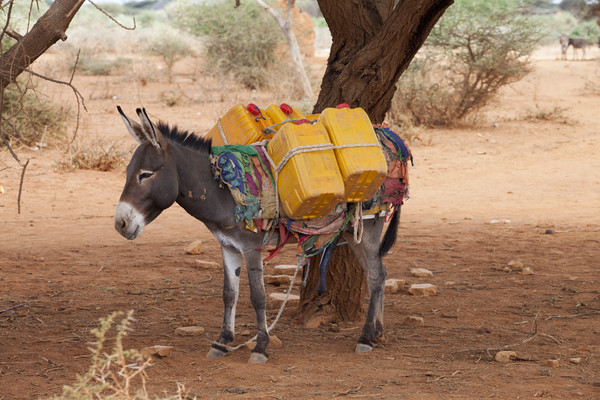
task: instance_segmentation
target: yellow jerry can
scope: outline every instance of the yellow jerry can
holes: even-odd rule
[[[287,216],[294,219],[315,218],[323,217],[330,213],[343,199],[344,193],[344,185],[327,132],[322,124],[318,122],[314,124],[306,123],[285,123],[279,131],[268,144],[267,151],[274,163],[279,168],[277,186],[282,208]]]
[[[272,124],[265,112],[252,103],[246,106],[242,105],[237,105],[229,109],[217,122],[214,127],[209,130],[204,137],[212,139],[213,146],[220,146],[228,144],[251,144],[266,139],[270,139],[272,135],[266,135],[261,131]]]
[[[265,109],[265,111],[272,124],[271,127],[274,131],[278,131],[281,127],[283,122],[287,120],[297,120],[304,119],[303,114],[298,110],[292,107],[285,103],[280,104],[279,106],[272,104]]]
[[[383,151],[380,146],[370,120],[365,111],[361,108],[350,109],[346,106],[337,106],[341,108],[327,108],[321,113],[319,120],[325,127],[334,146],[336,146],[335,153],[345,187],[344,200],[351,202],[360,202],[372,200],[387,175],[387,165]]]

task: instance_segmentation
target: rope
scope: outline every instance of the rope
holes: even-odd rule
[[[267,330],[269,333],[273,330],[281,316],[288,300],[291,292],[298,272],[302,264],[298,263],[292,278],[284,299],[276,317]],[[239,349],[247,345],[256,341],[258,335],[256,335],[244,343],[234,347],[230,346],[214,341],[212,343],[221,347],[225,347],[229,353]]]
[[[360,202],[356,204],[354,212],[354,243],[359,244],[362,240],[364,230],[363,215],[362,204]]]
[[[221,124],[221,120],[220,117],[217,121],[217,125],[219,129],[221,135],[225,145],[227,145],[229,144],[225,134],[222,128]]]

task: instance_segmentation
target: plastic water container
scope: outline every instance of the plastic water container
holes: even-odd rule
[[[241,105],[237,105],[228,110],[218,121],[217,124],[206,133],[205,138],[212,138],[212,144],[216,146],[220,146],[228,144],[251,144],[266,139],[270,139],[273,135],[264,134],[262,130],[272,124],[263,110],[252,104],[248,104],[248,106]]]
[[[287,216],[294,219],[313,218],[323,217],[330,213],[338,203],[343,202],[344,192],[344,185],[333,150],[329,149],[298,153],[298,147],[306,146],[331,145],[327,131],[320,122],[314,124],[306,123],[294,124],[290,123],[284,124],[279,131],[268,144],[267,151],[275,164],[279,166],[288,153],[293,154],[281,168],[278,174],[278,191],[282,207]]]
[[[285,103],[280,104],[279,106],[272,104],[265,109],[265,111],[272,124],[275,131],[279,130],[283,124],[281,125],[276,125],[281,123],[286,120],[297,120],[304,119],[303,114],[298,110],[292,107]]]
[[[319,120],[325,127],[334,146],[352,146],[344,148],[335,149],[335,153],[345,187],[344,200],[352,202],[370,201],[374,196],[386,177],[387,173],[387,165],[383,151],[380,146],[370,120],[365,111],[361,108],[350,109],[346,106],[337,106],[341,108],[327,108],[321,113]]]

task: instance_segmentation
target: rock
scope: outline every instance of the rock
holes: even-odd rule
[[[551,360],[547,360],[547,366],[554,368],[556,368],[560,366],[559,360],[554,360],[555,359]]]
[[[579,364],[581,363],[581,359],[580,357],[576,357],[574,358],[570,358],[569,361],[574,364]]]
[[[501,219],[496,219],[490,220],[489,224],[497,224],[501,223],[506,224],[510,224],[511,222],[511,220],[507,218],[499,218]]]
[[[406,283],[404,279],[391,278],[386,281],[394,281],[398,285],[399,289],[405,285],[405,283]]]
[[[196,265],[202,268],[221,268],[222,266],[220,263],[211,261],[199,260],[200,259],[196,260],[195,261]]]
[[[413,276],[422,278],[426,277],[430,277],[433,276],[433,273],[429,270],[422,268],[414,268],[410,270],[410,271]]]
[[[292,277],[289,275],[264,275],[264,280],[265,284],[270,284],[279,286],[280,285],[289,285],[291,282]]]
[[[495,356],[495,360],[502,363],[507,363],[511,361],[509,360],[516,358],[516,353],[513,351],[498,351]]]
[[[424,326],[424,320],[422,317],[414,316],[409,316],[404,319],[403,324],[403,325],[411,327],[420,327]]]
[[[394,294],[392,293],[397,293],[399,289],[398,285],[395,280],[386,280],[385,283],[385,288],[384,292],[387,293]]]
[[[169,346],[155,345],[156,346],[147,347],[143,348],[140,353],[143,358],[147,359],[153,356],[162,357],[170,357],[174,348],[173,346]]]
[[[192,336],[199,335],[203,333],[204,333],[204,328],[200,326],[187,326],[185,327],[180,327],[175,330],[175,333],[180,336]]]
[[[184,247],[184,251],[188,254],[197,255],[201,253],[202,249],[202,242],[201,240],[197,240],[192,242]]]
[[[285,293],[271,293],[268,297],[268,302],[271,307],[280,307],[285,299],[286,295]],[[290,306],[293,307],[298,306],[300,298],[299,296],[294,294],[290,294],[287,302],[286,307]]]
[[[521,274],[526,275],[533,275],[534,273],[530,267],[524,267],[521,272]]]
[[[280,348],[284,345],[282,345],[282,341],[276,336],[275,335],[271,335],[270,337],[269,348]]]
[[[416,296],[432,296],[436,295],[437,291],[437,287],[435,285],[431,284],[412,284],[408,290],[409,293]]]
[[[277,272],[293,274],[295,271],[297,267],[296,265],[278,265],[273,268],[277,271],[275,272]]]
[[[506,272],[518,271],[522,271],[524,267],[523,263],[519,261],[512,260],[506,264],[508,265],[504,268]]]

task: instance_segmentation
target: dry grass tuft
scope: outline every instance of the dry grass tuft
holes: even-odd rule
[[[75,170],[85,170],[112,171],[117,169],[122,166],[129,157],[128,156],[132,149],[122,150],[117,142],[107,143],[101,140],[95,140],[83,146],[78,142],[69,147],[69,151],[64,160],[58,162],[58,166],[63,169],[72,171]]]

